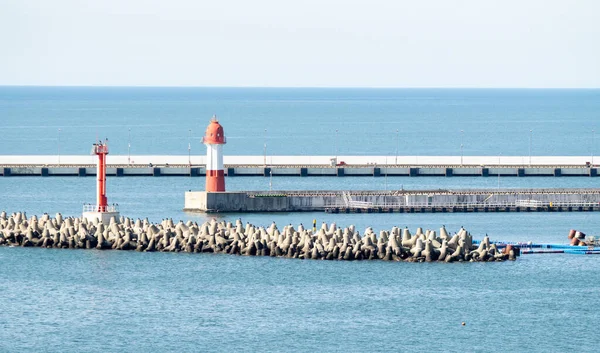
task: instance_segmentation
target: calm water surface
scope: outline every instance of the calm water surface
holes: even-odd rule
[[[597,152],[598,142],[591,130],[600,130],[600,90],[472,89],[319,89],[233,88],[154,88],[0,87],[0,116],[4,133],[0,139],[0,154],[57,154],[59,147],[62,154],[88,154],[91,141],[106,137],[111,140],[111,153],[126,155],[129,140],[132,154],[187,154],[189,142],[193,153],[205,154],[205,149],[200,140],[211,116],[216,113],[224,126],[228,141],[225,152],[234,155],[261,155],[266,141],[268,155],[395,155],[396,151],[401,155],[459,155],[462,143],[464,155],[528,155],[531,142],[532,155],[589,155]]]

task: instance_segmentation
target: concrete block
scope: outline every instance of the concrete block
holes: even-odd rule
[[[82,216],[88,220],[89,221],[94,221],[92,220],[97,219],[100,221],[104,224],[107,225],[109,224],[112,217],[115,217],[116,220],[118,220],[120,216],[120,212],[84,212]]]

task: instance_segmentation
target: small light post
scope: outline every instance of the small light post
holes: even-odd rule
[[[464,132],[463,130],[460,130],[461,138],[461,142],[460,146],[461,152],[461,163],[460,161],[461,167],[463,164],[463,152],[464,146],[463,142]]]
[[[191,135],[192,130],[190,128],[188,131],[188,163],[191,168]]]
[[[591,164],[593,168],[594,162],[594,156],[595,138],[595,129],[592,129],[592,137],[591,154]]]
[[[388,163],[388,159],[386,154],[385,162],[386,166],[385,167],[385,174],[384,178],[385,184],[385,191],[387,191],[387,177]]]
[[[131,163],[131,153],[130,155],[131,145],[130,141],[131,139],[131,128],[129,128],[128,131],[128,165],[132,164]]]
[[[267,140],[267,129],[264,129],[264,146],[263,150],[264,158],[264,165],[266,168],[266,158]]]
[[[335,157],[336,165],[338,162],[337,160],[338,156],[338,145],[337,147],[338,141],[338,129],[336,129],[335,132],[335,139],[334,143],[335,153]]]
[[[530,128],[529,145],[529,164],[531,167],[531,162],[532,146],[532,131]]]
[[[395,165],[399,164],[398,163],[398,159],[399,145],[399,131],[400,130],[396,129],[396,143],[395,160]]]
[[[498,189],[500,189],[500,172],[501,168],[500,170],[501,162],[500,160],[501,156],[501,152],[498,157],[498,169],[497,173],[498,179]]]
[[[60,167],[60,136],[61,130],[59,127],[58,132],[58,164]]]

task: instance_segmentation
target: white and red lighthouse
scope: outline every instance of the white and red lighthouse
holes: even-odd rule
[[[207,128],[202,141],[207,147],[206,166],[206,192],[225,192],[225,184],[222,147],[226,143],[223,128],[219,123],[215,115],[213,116]]]
[[[89,205],[84,205],[83,216],[92,222],[96,218],[106,224],[110,222],[111,217],[118,218],[119,214],[117,206],[113,205],[109,206],[106,194],[106,157],[109,153],[108,146],[108,140],[106,140],[93,144],[91,154],[98,156],[96,177],[97,175],[97,201],[95,205],[87,204]]]

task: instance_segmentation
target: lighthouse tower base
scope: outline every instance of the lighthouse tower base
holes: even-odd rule
[[[120,213],[117,206],[105,206],[101,208],[97,206],[88,204],[83,206],[83,212],[82,216],[90,222],[94,222],[96,220],[106,225],[110,224],[111,218],[114,217],[116,222],[119,223]],[[100,208],[102,212],[98,211]]]
[[[115,216],[115,222],[119,223],[120,213],[118,212],[83,212],[82,216],[90,222],[92,222],[92,223],[96,220],[106,225],[110,224],[111,218]]]

